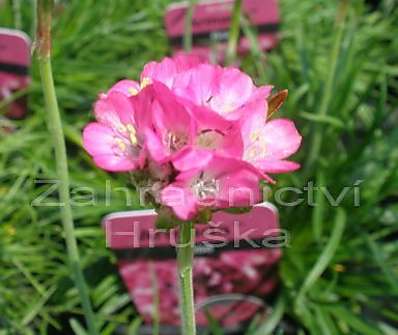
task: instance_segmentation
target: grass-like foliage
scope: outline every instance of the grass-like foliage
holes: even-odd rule
[[[296,120],[304,139],[304,147],[296,157],[303,167],[299,172],[278,178],[278,184],[269,196],[271,202],[278,198],[282,227],[288,231],[290,239],[279,268],[281,284],[272,304],[272,313],[264,324],[250,326],[249,334],[289,334],[288,327],[298,334],[347,334],[392,335],[398,332],[398,133],[398,9],[395,0],[384,0],[373,12],[363,1],[281,0],[281,44],[265,57],[254,44],[252,53],[242,60],[242,67],[256,78],[258,83],[272,83],[279,89],[289,88],[289,98],[280,113]],[[116,271],[114,255],[106,248],[100,221],[103,215],[112,211],[138,208],[138,198],[133,189],[127,194],[116,189],[129,183],[127,177],[108,174],[94,167],[81,146],[81,129],[91,117],[91,107],[96,95],[122,77],[136,78],[145,61],[161,58],[170,52],[162,21],[167,0],[135,1],[120,0],[110,1],[79,0],[75,1],[57,1],[53,30],[53,65],[56,86],[67,141],[74,216],[83,265],[102,334],[114,334],[119,326],[126,326],[126,334],[135,334],[139,322]],[[29,111],[26,120],[10,121],[16,129],[13,133],[0,126],[0,334],[85,334],[77,291],[70,278],[58,206],[32,206],[32,201],[51,186],[50,181],[56,179],[52,148],[45,123],[45,112],[37,67],[34,63],[32,71],[33,82],[29,91]],[[33,32],[33,1],[0,1],[0,25],[7,27],[21,26],[28,33]],[[252,39],[256,32],[242,21],[243,31]],[[297,187],[296,192],[277,193],[284,186]],[[54,192],[45,201],[56,201],[58,193]],[[283,206],[281,202],[296,202],[296,206]],[[222,334],[222,330],[214,326],[213,334]]]

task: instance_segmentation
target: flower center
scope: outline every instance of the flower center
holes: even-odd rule
[[[114,139],[114,149],[116,155],[126,155],[131,154],[138,150],[138,142],[136,134],[136,128],[131,124],[126,124],[118,123],[115,128],[116,132]]]
[[[129,138],[130,141],[132,145],[137,145],[138,141],[136,135],[136,130],[134,126],[130,124],[129,123],[126,127]]]
[[[222,106],[221,111],[223,114],[227,114],[235,110],[236,108],[235,109],[235,104],[232,102],[227,102],[229,101],[225,102]]]
[[[137,95],[139,93],[138,89],[137,89],[134,87],[130,87],[129,89],[128,87],[128,92],[133,96]]]
[[[166,141],[168,149],[172,152],[178,151],[179,150],[185,146],[188,142],[188,137],[187,135],[183,133],[179,133],[169,132],[166,137]]]
[[[151,78],[147,77],[144,77],[140,83],[140,86],[141,90],[145,88],[147,86],[151,84],[152,82]]]
[[[139,154],[140,149],[136,140],[134,144],[128,139],[124,137],[121,137],[115,136],[113,140],[114,140],[113,145],[114,154],[117,156],[128,156],[137,157]]]
[[[122,155],[126,154],[128,150],[128,146],[126,142],[122,139],[118,137],[115,137],[114,139],[115,149],[115,153],[121,155]]]
[[[221,114],[227,114],[235,110],[237,106],[236,106],[235,102],[231,101],[227,99],[220,101],[219,97],[210,96],[206,101],[206,103],[210,108],[215,110],[219,112]]]
[[[214,130],[212,130],[208,129],[210,130],[205,130],[200,133],[197,137],[196,140],[196,144],[200,147],[210,149],[215,149],[219,147],[220,147],[223,138],[223,134]]]
[[[142,81],[140,83],[140,88],[138,89],[134,87],[129,87],[127,92],[133,96],[134,96],[138,94],[140,90],[144,89],[144,88],[152,83],[152,80],[148,77],[144,77]]]
[[[217,193],[219,189],[218,181],[214,178],[206,178],[203,174],[193,183],[192,188],[196,196],[201,200],[211,198],[215,198]]]
[[[266,143],[260,132],[258,130],[254,130],[249,136],[251,142],[248,147],[245,151],[245,159],[249,160],[250,161],[254,161],[258,159],[260,159],[265,156],[266,152]]]

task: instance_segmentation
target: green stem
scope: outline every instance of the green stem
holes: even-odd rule
[[[258,35],[256,31],[251,27],[250,22],[245,16],[246,15],[241,15],[240,21],[243,33],[245,37],[249,40],[250,46],[250,51],[257,61],[255,63],[259,79],[265,82],[266,78],[266,65],[265,67],[266,62],[265,55],[261,49],[258,40]]]
[[[303,284],[300,289],[297,295],[296,302],[297,310],[300,310],[304,302],[306,293],[310,291],[311,288],[327,268],[335,254],[338,247],[341,241],[345,227],[347,218],[346,217],[346,213],[343,209],[339,208],[336,211],[334,226],[329,239],[327,243],[315,264],[305,279]]]
[[[192,48],[192,20],[194,4],[195,0],[189,0],[189,3],[185,18],[184,25],[184,32],[183,45],[184,49],[186,52],[190,52]]]
[[[235,0],[233,9],[232,20],[228,40],[228,44],[226,54],[226,64],[230,65],[234,63],[236,59],[237,49],[240,31],[240,21],[242,4],[242,0]]]
[[[177,254],[178,272],[180,283],[180,304],[182,328],[182,335],[195,335],[196,333],[195,313],[194,304],[193,280],[192,275],[194,242],[195,238],[195,232],[193,224],[190,222],[181,223],[180,230],[180,242],[177,248]]]
[[[13,8],[14,20],[14,24],[16,29],[22,29],[21,9],[21,5],[20,0],[13,0],[12,2]]]
[[[60,114],[57,101],[52,72],[50,50],[51,52],[51,19],[52,1],[39,0],[37,8],[37,22],[38,26],[37,37],[37,48],[38,60],[44,96],[48,126],[53,144],[55,153],[56,170],[60,183],[59,192],[61,216],[64,230],[69,263],[75,284],[78,290],[90,335],[96,335],[98,333],[85,279],[80,264],[79,253],[76,240],[70,199],[69,186],[69,177],[65,142]]]

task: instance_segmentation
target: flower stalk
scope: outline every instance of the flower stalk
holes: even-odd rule
[[[38,0],[37,7],[37,29],[36,50],[42,83],[48,127],[54,147],[57,175],[60,181],[59,194],[61,215],[64,231],[69,263],[72,273],[74,281],[79,293],[88,329],[90,335],[97,335],[98,333],[85,279],[80,264],[79,253],[76,240],[72,212],[70,204],[69,181],[69,177],[66,150],[61,118],[59,111],[53,78],[51,63],[51,25],[53,0]]]
[[[189,2],[185,18],[184,27],[184,33],[183,44],[184,50],[189,53],[192,49],[192,20],[195,1],[196,0],[189,0]]]
[[[242,0],[235,0],[232,15],[232,19],[230,28],[227,48],[226,55],[226,64],[231,65],[235,63],[237,54],[237,48],[239,39],[240,31],[240,22],[242,7]]]
[[[180,285],[180,302],[181,328],[183,335],[196,335],[195,307],[194,302],[193,279],[193,253],[195,234],[194,225],[190,222],[187,222],[180,224],[180,241],[179,246],[176,247],[178,273]],[[185,52],[190,52],[192,49],[192,20],[195,0],[190,0],[186,14],[184,26],[184,35],[183,44]]]
[[[182,330],[182,335],[195,335],[196,333],[195,311],[194,302],[193,279],[192,275],[193,271],[193,261],[195,234],[194,226],[192,222],[185,222],[180,225],[180,242],[177,248],[177,258],[178,270],[180,285],[180,306]]]

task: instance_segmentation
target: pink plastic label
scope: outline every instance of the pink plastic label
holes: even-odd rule
[[[193,43],[193,53],[208,58],[212,55],[216,57],[218,61],[222,61],[225,53],[234,2],[233,0],[217,0],[213,1],[199,1],[194,7],[192,23]],[[250,25],[254,27],[258,34],[258,45],[261,50],[268,50],[276,46],[278,42],[278,37],[277,33],[280,20],[277,0],[243,0],[242,7],[243,15],[247,18]],[[181,51],[184,32],[185,16],[187,9],[187,3],[177,3],[169,6],[165,18],[165,24],[167,33],[174,48],[175,52]],[[238,45],[238,52],[242,54],[247,53],[251,48],[250,42],[242,33]]]
[[[264,310],[263,298],[277,286],[275,266],[280,258],[281,250],[278,244],[280,234],[277,211],[271,204],[264,203],[256,206],[249,212],[244,214],[216,213],[208,224],[197,225],[194,268],[194,286],[197,309],[197,321],[199,326],[204,327],[208,324],[208,313],[227,329],[235,329],[242,326],[252,318],[255,314]],[[155,230],[154,225],[157,216],[153,210],[145,210],[111,214],[105,218],[103,224],[106,231],[108,246],[115,250],[119,260],[119,271],[139,312],[146,323],[151,325],[155,315],[159,315],[161,325],[179,326],[178,291],[178,282],[175,257],[175,245],[179,242],[175,230],[170,232]]]
[[[28,69],[30,65],[30,43],[28,37],[21,31],[6,29],[0,29],[0,101],[9,98],[15,93],[26,88],[30,82],[30,78],[28,74]],[[7,105],[8,110],[4,113],[9,117],[18,118],[24,116],[26,109],[26,101],[23,99],[18,99]]]
[[[218,212],[213,215],[212,221],[207,224],[197,225],[196,242],[210,241],[216,244],[235,240],[237,244],[245,238],[249,238],[253,240],[257,240],[278,234],[279,230],[277,213],[274,207],[269,204],[262,204],[254,207],[250,212],[241,214],[232,214],[224,212]],[[156,218],[156,213],[152,210],[142,210],[129,212],[110,214],[104,220],[104,225],[106,232],[107,246],[113,249],[140,248],[146,248],[166,246],[174,246],[178,241],[177,233],[174,228],[170,231],[154,229],[154,225]]]

